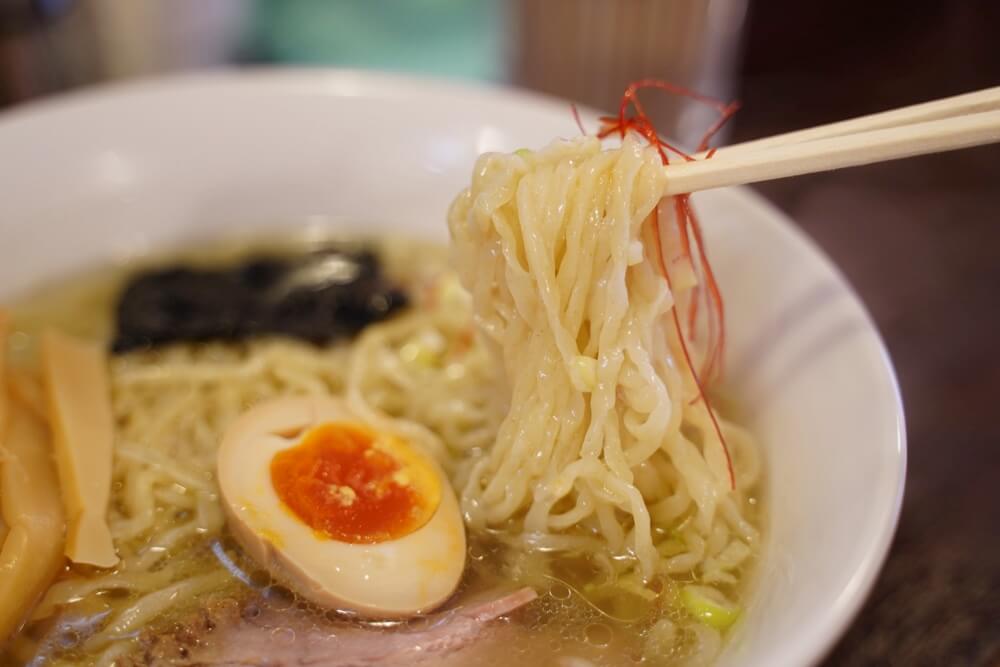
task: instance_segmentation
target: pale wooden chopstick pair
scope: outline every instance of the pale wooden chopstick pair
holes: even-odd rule
[[[1000,141],[1000,86],[990,89],[752,141],[720,149],[709,159],[700,159],[694,162],[675,162],[668,167],[665,196],[719,187],[749,183],[992,143]]]

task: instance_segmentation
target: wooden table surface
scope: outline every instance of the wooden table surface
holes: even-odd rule
[[[902,515],[891,554],[864,610],[823,666],[884,665],[1000,666],[1000,145],[762,184],[756,189],[793,217],[840,266],[871,312],[889,348],[902,387],[908,435],[908,471]],[[733,140],[737,141],[1000,84],[1000,2],[881,3],[875,2],[806,3],[758,1],[752,16],[741,95],[745,105],[736,122]],[[815,4],[835,4],[827,14],[817,12]]]

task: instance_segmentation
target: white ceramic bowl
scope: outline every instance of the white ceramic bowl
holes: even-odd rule
[[[475,156],[484,151],[535,147],[578,132],[566,103],[505,90],[369,74],[314,71],[219,73],[108,88],[25,107],[0,117],[0,300],[44,279],[163,246],[283,224],[334,225],[346,230],[446,238],[445,211],[451,197],[468,181]],[[859,609],[887,553],[899,511],[904,481],[905,439],[901,402],[888,356],[859,300],[829,260],[782,215],[747,189],[726,189],[695,196],[725,297],[730,331],[727,364],[732,393],[741,400],[766,451],[769,513],[765,549],[752,603],[719,664],[770,667],[811,664],[822,657]]]

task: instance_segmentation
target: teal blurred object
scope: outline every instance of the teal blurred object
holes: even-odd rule
[[[323,64],[413,72],[477,79],[503,80],[508,78],[505,37],[508,32],[507,3],[503,0],[256,0],[250,48],[255,58],[269,62]]]

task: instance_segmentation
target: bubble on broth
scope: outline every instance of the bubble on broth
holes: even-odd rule
[[[701,638],[688,629],[694,621],[676,601],[677,583],[696,580],[692,577],[658,577],[647,583],[614,578],[594,554],[567,554],[558,558],[502,544],[495,534],[469,534],[466,572],[454,596],[441,608],[443,612],[511,591],[515,585],[531,585],[540,596],[510,617],[489,624],[475,643],[456,656],[445,656],[440,665],[476,664],[490,666],[542,664],[574,664],[565,660],[595,665],[678,665],[695,647]],[[294,617],[295,623],[268,628],[275,643],[300,640],[304,628],[330,637],[354,631],[415,631],[432,624],[426,617],[403,621],[365,620],[349,612],[321,607],[303,597],[248,558],[224,528],[213,535],[198,534],[169,552],[169,556],[150,566],[149,571],[221,573],[225,583],[192,603],[171,608],[144,627],[139,634],[169,633],[188,624],[200,606],[209,605],[221,614],[256,624],[263,619]],[[84,664],[93,660],[94,653],[84,648],[93,631],[111,612],[125,608],[138,598],[130,589],[112,587],[87,600],[87,606],[72,606],[74,615],[60,614],[54,622],[30,624],[24,632],[32,641],[45,642],[43,661],[51,659]],[[193,511],[155,507],[158,533],[195,519]],[[111,505],[120,514],[126,514],[122,498],[129,489],[123,479],[114,480]],[[205,361],[229,362],[233,355],[225,349],[208,347]],[[740,584],[725,591],[740,600],[749,564],[734,572]],[[754,510],[748,518],[758,525],[764,509],[756,494],[749,501]],[[153,548],[156,535],[129,543],[139,552]],[[21,662],[10,651],[0,653],[0,667]],[[200,471],[199,478],[214,484],[215,476],[211,470]],[[78,625],[65,625],[73,617]]]
[[[594,623],[587,625],[584,629],[584,635],[585,641],[589,644],[600,647],[605,647],[611,642],[613,635],[613,631],[608,625],[601,623]]]

